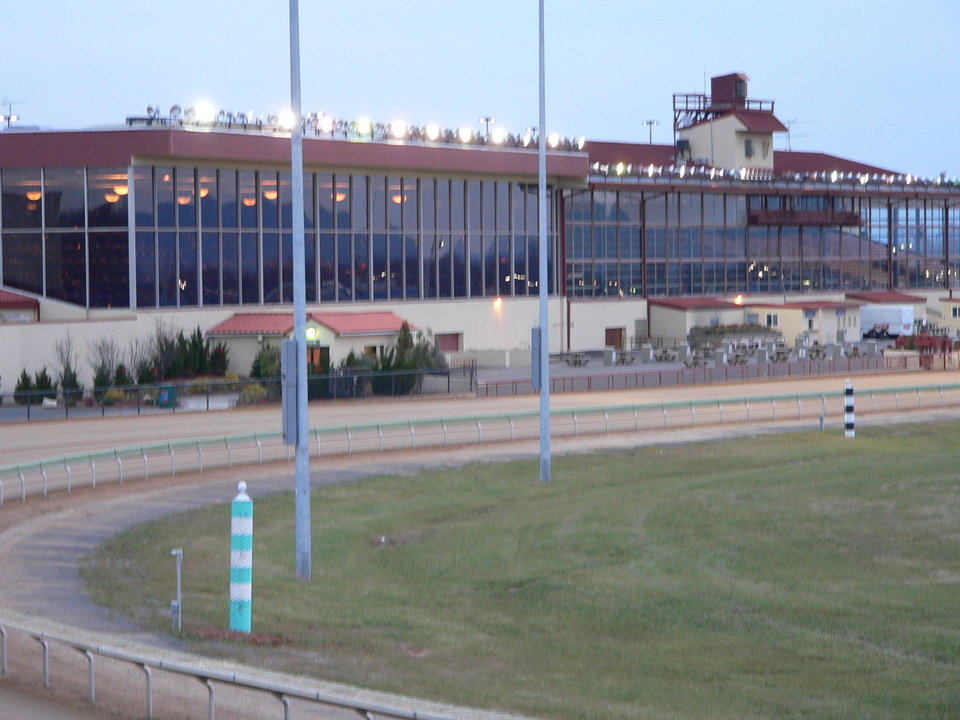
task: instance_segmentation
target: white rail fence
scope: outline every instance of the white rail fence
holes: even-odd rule
[[[23,500],[28,496],[72,489],[77,486],[144,478],[239,465],[292,460],[292,448],[283,444],[280,432],[198,438],[194,440],[135,446],[0,466],[0,506],[14,497]],[[760,423],[794,419],[843,424],[843,390],[829,393],[788,394],[699,401],[583,408],[574,410],[558,410],[551,413],[551,436],[557,438],[737,423]],[[485,443],[500,443],[538,438],[539,414],[535,412],[458,417],[310,429],[311,457],[332,456]],[[863,415],[960,406],[960,384],[864,390],[857,394],[857,411]]]

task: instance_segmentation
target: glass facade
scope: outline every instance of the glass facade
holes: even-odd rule
[[[323,173],[307,173],[304,185],[306,290],[307,302],[340,302],[523,295],[536,291],[538,235],[535,186],[497,181]],[[134,168],[137,305],[141,307],[290,303],[293,297],[291,178],[288,172],[179,167]],[[504,213],[494,212],[496,202],[503,204]]]
[[[955,197],[918,193],[909,197],[866,192],[845,194],[763,188],[763,183],[721,191],[676,182],[667,187],[615,187],[599,182],[586,188],[549,191],[550,283],[562,271],[561,290],[571,297],[637,297],[763,293],[840,292],[867,289],[931,289],[948,286],[960,270],[960,212]],[[292,183],[288,171],[198,166],[157,166],[20,169],[0,170],[0,270],[5,285],[90,308],[266,305],[292,302]],[[538,192],[536,184],[505,179],[330,172],[306,174],[304,186],[306,301],[338,303],[532,295],[538,293]]]
[[[960,211],[942,197],[902,199],[837,195],[686,192],[679,190],[606,189],[595,187],[565,193],[564,236],[566,293],[572,297],[645,297],[679,295],[721,295],[741,292],[764,293],[841,292],[868,289],[918,289],[944,287],[948,276],[958,273],[957,236]]]

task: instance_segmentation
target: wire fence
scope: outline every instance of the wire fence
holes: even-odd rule
[[[179,380],[155,384],[96,387],[89,390],[58,389],[17,391],[0,395],[0,422],[30,421],[56,419],[173,413],[180,411],[209,411],[243,406],[279,403],[281,398],[281,378],[270,377],[227,380],[214,378]],[[311,400],[335,400],[414,395],[447,395],[473,392],[476,384],[476,366],[468,366],[454,368],[385,372],[363,370],[347,371],[308,377],[308,394]]]

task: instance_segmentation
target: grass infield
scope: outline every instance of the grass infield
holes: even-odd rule
[[[267,646],[227,637],[230,511],[228,503],[141,526],[107,541],[81,570],[96,600],[167,633],[173,586],[170,547],[184,547],[184,634],[194,651],[249,661],[265,667],[449,702],[566,720],[640,718],[956,718],[960,708],[960,422],[863,429],[853,441],[835,433],[796,433],[554,458],[552,484],[538,483],[538,461],[467,466],[408,477],[376,477],[315,492],[313,505],[314,581],[295,580],[292,494],[260,499],[255,504],[253,631]]]

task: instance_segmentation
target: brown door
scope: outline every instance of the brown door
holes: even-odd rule
[[[605,328],[605,347],[613,347],[619,350],[624,350],[624,344],[625,328]]]

